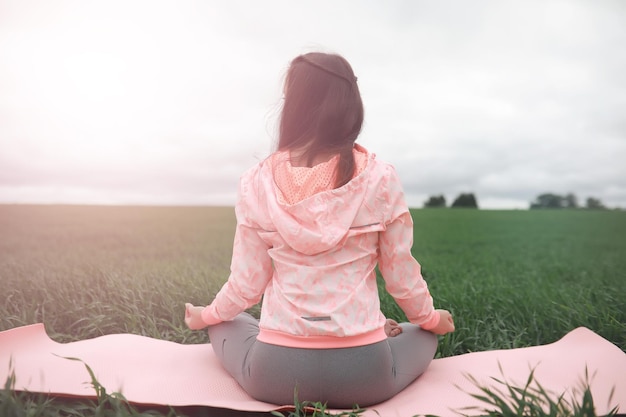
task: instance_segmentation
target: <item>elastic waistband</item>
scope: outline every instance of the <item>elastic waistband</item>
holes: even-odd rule
[[[358,335],[341,337],[335,336],[297,336],[282,332],[271,330],[261,328],[257,338],[258,341],[270,344],[288,347],[312,349],[321,349],[344,348],[368,345],[382,341],[387,338],[384,328],[382,328],[366,333]]]

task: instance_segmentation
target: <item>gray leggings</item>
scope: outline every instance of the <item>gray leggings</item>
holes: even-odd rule
[[[246,312],[237,316],[234,320],[210,326],[208,332],[213,349],[223,366],[248,393],[257,400],[282,405],[293,404],[296,392],[298,401],[305,401],[326,403],[329,408],[352,408],[355,404],[364,407],[384,401],[397,394],[423,373],[433,358],[437,347],[437,339],[435,335],[409,323],[402,323],[403,332],[399,335],[377,343],[358,347],[330,349],[308,349],[277,346],[257,341],[259,330],[258,321]]]

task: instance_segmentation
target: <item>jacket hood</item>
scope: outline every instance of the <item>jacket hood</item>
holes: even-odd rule
[[[272,162],[272,158],[268,158],[261,168],[260,180],[267,211],[265,215],[270,219],[273,226],[287,244],[293,249],[306,255],[313,255],[324,252],[338,245],[346,238],[351,227],[358,226],[355,222],[362,206],[368,189],[369,176],[368,171],[371,167],[375,155],[367,153],[367,164],[362,172],[342,187],[317,193],[294,204],[287,204],[279,196],[281,192],[274,179]],[[362,147],[361,151],[366,152]]]

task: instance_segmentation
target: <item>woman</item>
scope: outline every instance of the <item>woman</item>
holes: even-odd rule
[[[367,406],[384,401],[401,391],[424,371],[434,356],[439,336],[455,330],[449,311],[435,309],[418,263],[411,254],[413,225],[400,182],[394,168],[355,143],[363,122],[363,107],[356,78],[349,63],[338,54],[308,53],[292,60],[286,77],[277,151],[242,175],[236,209],[237,221],[230,277],[208,307],[186,305],[185,323],[193,330],[207,327],[213,349],[224,367],[253,398],[276,404],[290,404],[296,395],[300,401],[319,401],[332,408]],[[400,325],[381,314],[375,271],[377,264],[385,281],[386,288],[411,321]],[[263,298],[260,321],[243,312]]]

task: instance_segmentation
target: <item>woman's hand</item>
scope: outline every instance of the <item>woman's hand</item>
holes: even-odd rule
[[[201,313],[204,308],[205,307],[195,306],[189,303],[186,303],[185,306],[186,307],[185,312],[185,322],[191,330],[199,330],[207,327],[201,316]]]
[[[402,333],[402,329],[396,321],[392,319],[387,319],[384,328],[385,332],[388,337],[394,337]]]
[[[452,317],[450,313],[446,310],[437,310],[440,315],[440,320],[438,324],[435,328],[428,330],[431,332],[440,335],[444,335],[450,332],[454,332],[455,328],[454,322]]]

